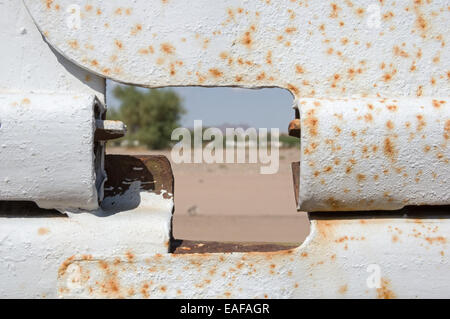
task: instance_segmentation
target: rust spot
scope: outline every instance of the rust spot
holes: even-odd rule
[[[130,251],[125,252],[127,253],[125,254],[128,260],[128,262],[131,262],[129,263],[133,262],[133,261],[135,257],[133,253],[129,250]]]
[[[295,27],[289,27],[285,29],[285,32],[289,34],[293,33],[298,30],[297,29],[296,27]]]
[[[169,43],[162,43],[161,46],[161,51],[167,54],[173,54],[175,51],[175,47],[173,46]]]
[[[339,209],[341,206],[338,200],[337,200],[333,197],[331,197],[326,200],[326,202],[327,204],[334,209]]]
[[[213,77],[217,78],[223,76],[223,72],[222,72],[219,70],[215,68],[211,68],[210,70],[209,68],[209,72]]]
[[[445,244],[446,242],[446,238],[442,236],[438,236],[436,237],[426,237],[425,239],[429,244],[433,244],[435,242],[442,244]]]
[[[394,144],[388,136],[386,139],[385,137],[383,149],[384,154],[394,162],[396,160],[397,152]]]
[[[399,239],[397,235],[393,235],[392,238],[392,242],[394,243],[398,242]]]
[[[267,52],[266,59],[267,64],[271,65],[272,63],[272,51],[268,50],[270,51]]]
[[[394,125],[392,121],[390,120],[389,119],[386,123],[386,127],[391,130],[394,129]]]
[[[366,181],[364,180],[366,180],[366,176],[363,174],[357,174],[357,177],[356,175],[358,182]]]
[[[396,296],[390,287],[390,281],[384,278],[382,278],[381,281],[381,287],[377,289],[377,298],[380,299],[392,299],[396,298]]]
[[[440,106],[446,103],[446,102],[442,100],[440,101],[434,99],[433,101],[432,99],[432,103],[435,108],[440,108]]]
[[[394,13],[390,11],[386,13],[383,15],[383,20],[389,20],[394,17]]]
[[[228,13],[229,18],[234,20],[235,19],[234,12],[232,8],[228,8],[227,11],[227,15]]]
[[[226,52],[221,52],[219,56],[220,58],[224,60],[228,58],[229,56],[230,55]]]
[[[373,121],[373,117],[372,114],[368,113],[365,115],[364,116],[364,120],[367,122],[371,122]]]
[[[175,66],[172,62],[170,65],[170,75],[173,76],[176,74]]]
[[[309,116],[304,120],[304,126],[307,127],[311,136],[317,136],[318,132],[318,125],[319,121],[317,117],[314,114],[314,112],[309,112],[311,113],[307,115]]]
[[[261,73],[257,75],[256,80],[260,81],[261,80],[265,79],[266,76],[265,72],[261,72]]]
[[[119,285],[116,278],[114,277],[110,278],[102,285],[101,284],[103,292],[117,294],[119,291],[120,290]]]
[[[417,131],[421,131],[426,125],[426,123],[424,119],[423,115],[417,115],[416,117],[418,122],[417,125]]]
[[[416,95],[419,97],[423,95],[423,86],[420,85],[420,87],[419,85],[416,91]]]
[[[450,139],[450,120],[448,120],[445,122],[444,133],[443,135],[445,140],[446,140]]]
[[[104,270],[108,269],[108,265],[105,261],[101,260],[99,260],[99,267]]]
[[[389,111],[393,112],[397,111],[398,108],[397,105],[387,105],[386,107]]]
[[[53,1],[54,0],[46,0],[46,5],[47,9],[51,9],[51,8]]]
[[[383,80],[386,82],[390,81],[392,79],[392,75],[388,73],[385,73],[383,76]]]
[[[138,53],[144,55],[146,55],[150,53],[150,51],[146,48],[142,48],[138,50]]]
[[[399,56],[404,58],[408,58],[409,56],[409,54],[403,50],[398,46],[394,46],[393,51],[394,51],[394,55]]]
[[[69,41],[68,42],[69,46],[73,49],[78,49],[79,47],[77,40],[71,40]]]
[[[149,289],[149,285],[146,283],[144,283],[141,289],[141,292],[144,297],[145,298],[149,298],[149,295],[147,290]]]
[[[339,292],[340,294],[344,294],[346,293],[348,289],[347,285],[344,285],[339,288]]]
[[[51,231],[47,228],[42,227],[38,229],[38,235],[45,235],[49,233]]]
[[[74,260],[75,256],[70,256],[72,257],[67,258],[61,265],[58,270],[58,276],[63,276],[68,267],[72,262]]]
[[[251,26],[249,31],[246,31],[243,36],[240,42],[242,42],[240,43],[250,49],[252,46],[253,42],[252,35],[252,31],[254,31],[257,29],[253,26]]]
[[[423,32],[427,30],[428,26],[428,24],[424,17],[422,15],[418,15],[416,21],[416,26]],[[424,36],[424,33],[422,33],[422,36]]]
[[[349,240],[348,236],[345,236],[341,237],[335,240],[336,243],[341,243],[345,241]]]
[[[139,32],[142,31],[142,25],[140,24],[136,24],[131,30],[131,35],[135,35]]]
[[[123,49],[123,45],[122,42],[116,39],[115,42],[116,47],[120,49]]]
[[[305,73],[304,72],[304,68],[302,66],[298,65],[295,66],[296,73],[301,74]]]
[[[291,84],[287,84],[287,88],[295,94],[293,95],[299,95],[300,91],[299,90],[297,87]]]
[[[341,9],[337,4],[333,3],[332,2],[331,7],[332,11],[330,15],[330,18],[337,18],[339,16],[339,12]]]
[[[434,61],[432,62],[436,64],[440,62],[440,56],[435,56],[432,61]]]

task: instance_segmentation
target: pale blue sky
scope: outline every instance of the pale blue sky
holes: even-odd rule
[[[202,120],[204,126],[219,126],[223,124],[246,124],[252,127],[259,128],[279,128],[281,132],[287,132],[288,123],[294,118],[294,110],[292,109],[293,97],[287,90],[277,88],[253,89],[229,88],[174,87],[172,89],[178,93],[183,99],[183,104],[187,111],[183,117],[181,123],[183,127],[193,128],[194,120]],[[112,96],[111,90],[116,84],[108,80],[107,95],[107,99],[108,107],[118,107],[120,102]]]

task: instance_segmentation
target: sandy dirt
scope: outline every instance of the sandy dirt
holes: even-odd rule
[[[291,162],[299,161],[299,149],[280,149],[280,164],[278,173],[271,175],[263,175],[259,173],[260,164],[176,164],[171,160],[170,151],[150,151],[142,149],[108,148],[107,154],[158,154],[165,155],[171,162],[175,180],[175,208],[173,226],[174,237],[179,239],[225,241],[290,242],[302,242],[309,233],[309,223],[306,213],[296,211],[291,168]]]

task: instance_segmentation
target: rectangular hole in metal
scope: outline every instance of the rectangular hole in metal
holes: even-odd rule
[[[150,150],[135,138],[139,129],[117,113],[122,102],[119,97],[124,91],[114,95],[114,91],[118,84],[108,81],[107,98],[109,110],[107,117],[123,121],[128,127],[128,138],[108,142],[106,154],[153,155],[164,155],[170,160],[175,180],[175,207],[173,219],[173,236],[172,251],[176,253],[248,251],[270,251],[288,249],[298,246],[309,235],[309,222],[306,213],[297,212],[294,191],[291,163],[299,160],[299,139],[288,136],[288,124],[297,115],[291,107],[293,103],[292,95],[288,91],[276,88],[264,89],[182,87],[158,90],[172,90],[182,98],[182,104],[188,110],[180,119],[181,126],[190,130],[194,140],[194,120],[201,120],[203,129],[214,127],[226,132],[226,128],[255,128],[257,133],[262,128],[278,128],[280,133],[279,170],[274,174],[260,174],[260,166],[268,166],[259,162],[259,153],[257,163],[249,163],[249,151],[248,142],[245,148],[245,163],[226,163],[226,148],[223,157],[225,163],[175,163],[171,156],[171,149]],[[150,89],[136,88],[136,92],[146,94]],[[224,145],[231,140],[224,135]],[[203,141],[202,145],[203,149],[209,141]],[[130,98],[126,103],[136,103]],[[190,157],[194,162],[194,150]],[[132,111],[132,107],[128,106],[127,112]],[[237,148],[235,148],[235,161],[237,154]]]

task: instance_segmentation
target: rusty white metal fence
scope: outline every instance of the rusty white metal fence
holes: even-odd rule
[[[267,0],[127,1],[11,0],[0,3],[0,38],[2,57],[0,61],[0,163],[0,297],[71,297],[153,298],[158,297],[277,298],[322,297],[341,298],[450,297],[449,274],[449,163],[450,111],[448,103],[450,74],[448,40],[450,5],[449,1],[275,1]],[[296,178],[299,209],[310,211],[311,234],[300,247],[268,252],[173,253],[171,231],[173,204],[173,178],[169,163],[161,157],[104,156],[105,140],[125,133],[121,123],[102,124],[106,78],[143,87],[194,86],[282,87],[293,93],[299,113],[301,156]],[[10,201],[35,201],[40,207],[59,210],[46,212]]]

